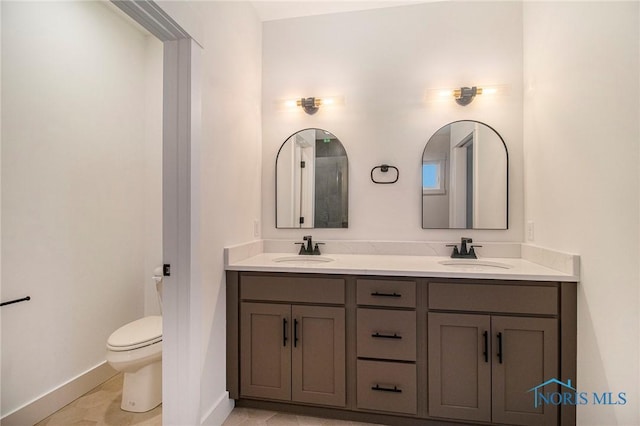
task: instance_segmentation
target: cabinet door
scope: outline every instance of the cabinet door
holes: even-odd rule
[[[240,330],[241,338],[240,357],[241,373],[241,395],[245,396],[284,400],[291,400],[291,380],[290,305],[255,303],[241,303],[241,316]]]
[[[534,406],[534,393],[529,390],[552,378],[557,378],[558,370],[558,324],[556,319],[494,316],[491,321],[494,341],[493,360],[493,381],[492,385],[493,422],[523,425],[557,425],[557,407],[553,404]],[[553,392],[558,391],[548,386],[545,391]]]
[[[301,306],[293,305],[292,310],[293,325],[292,356],[292,400],[302,402],[325,405],[345,407],[345,308],[331,307]]]
[[[428,313],[428,347],[429,397],[428,404],[430,416],[479,421],[491,421],[491,366],[489,357],[490,351],[490,316],[483,315]]]

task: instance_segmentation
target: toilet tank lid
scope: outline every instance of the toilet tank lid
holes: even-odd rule
[[[108,340],[107,344],[112,347],[127,347],[153,341],[162,337],[162,316],[148,316],[124,325],[111,334]]]

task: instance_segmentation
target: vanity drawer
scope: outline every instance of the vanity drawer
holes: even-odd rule
[[[264,276],[242,275],[240,279],[240,299],[245,300],[276,301],[309,303],[344,304],[345,298],[345,282],[342,278],[302,277]]]
[[[416,283],[412,281],[386,280],[362,279],[357,279],[357,305],[364,305],[416,308]]]
[[[558,313],[558,288],[551,286],[507,285],[448,283],[429,283],[428,291],[429,309],[503,313],[554,315]]]
[[[357,308],[357,357],[411,361],[416,361],[416,313],[412,311],[401,311]]]
[[[417,414],[416,364],[410,364],[379,361],[357,360],[357,397],[356,406],[361,409],[412,414]]]

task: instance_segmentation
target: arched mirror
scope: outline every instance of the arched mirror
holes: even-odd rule
[[[481,122],[466,120],[451,123],[442,127],[429,139],[423,153],[422,162],[422,227],[426,229],[508,229],[508,155],[506,145],[500,135],[491,127]]]
[[[276,159],[276,228],[348,228],[348,159],[345,149],[336,136],[325,130],[312,128],[299,131],[290,136],[281,146]]]

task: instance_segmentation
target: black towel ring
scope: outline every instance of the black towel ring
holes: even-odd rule
[[[397,182],[399,178],[399,171],[397,167],[385,164],[381,164],[383,165],[376,166],[371,169],[371,181],[377,184],[392,184]],[[394,169],[396,173],[395,179],[392,181],[386,181],[384,182],[375,180],[374,175],[374,171],[379,168],[381,172],[386,173],[390,170],[388,169]]]

